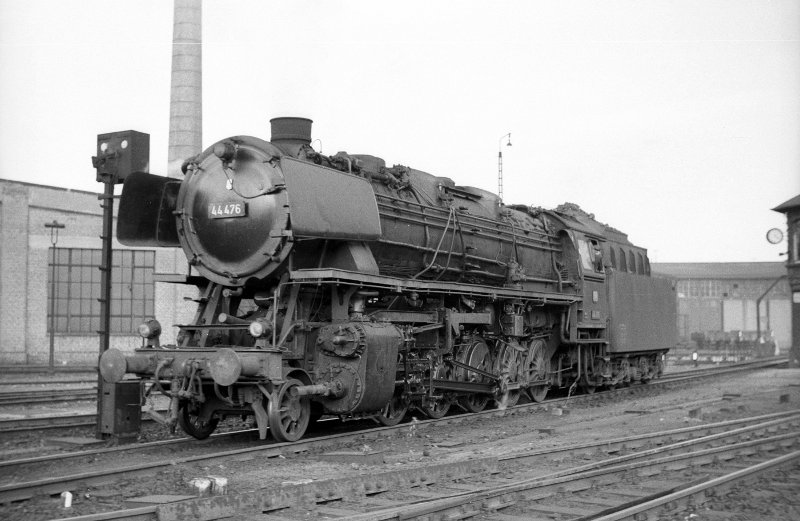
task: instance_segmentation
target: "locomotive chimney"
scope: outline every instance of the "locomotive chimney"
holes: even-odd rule
[[[278,117],[270,120],[271,128],[271,142],[285,153],[293,157],[297,157],[302,146],[311,144],[311,132],[312,120],[306,118],[294,117]]]

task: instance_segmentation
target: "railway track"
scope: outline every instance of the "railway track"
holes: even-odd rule
[[[67,377],[60,377],[54,378],[49,376],[45,377],[38,375],[30,375],[26,378],[14,377],[3,378],[0,382],[0,388],[7,386],[51,385],[56,384],[60,385],[65,384],[93,384],[97,382],[97,375],[94,373],[91,374],[69,376]]]
[[[639,385],[591,395],[563,396],[541,403],[522,404],[505,410],[488,410],[481,413],[449,416],[438,420],[426,420],[379,428],[332,421],[331,426],[317,430],[327,432],[337,429],[350,429],[345,432],[301,440],[295,444],[278,443],[258,444],[255,429],[216,435],[202,442],[186,438],[68,453],[0,462],[0,475],[6,476],[0,482],[0,504],[59,494],[65,490],[90,490],[94,487],[109,486],[121,479],[145,482],[155,474],[186,465],[208,467],[243,459],[257,458],[266,462],[268,458],[293,458],[300,454],[314,454],[361,442],[373,444],[390,441],[405,432],[416,430],[421,434],[431,427],[447,425],[446,429],[458,429],[457,425],[506,416],[526,415],[534,412],[563,407],[568,403],[574,410],[604,403],[615,395],[628,395],[636,399],[658,393],[663,389],[687,386],[686,381],[679,379],[661,381],[658,385]],[[482,472],[480,465],[487,464],[486,470],[508,464],[505,459],[483,458],[483,463],[462,462],[442,468],[443,475],[458,476]],[[120,453],[135,454],[136,465],[121,465]],[[418,487],[430,469],[426,467],[407,480],[415,479]],[[626,439],[628,445],[619,450],[626,450],[644,443]],[[382,492],[376,489],[368,495],[377,501]],[[152,508],[143,518],[154,519]],[[583,451],[599,451],[599,448],[581,447]],[[768,421],[767,416],[746,421]],[[693,372],[700,381],[707,376]],[[75,470],[73,474],[64,474],[65,470]],[[555,453],[554,449],[547,449],[544,453]],[[364,487],[370,487],[370,480],[366,480]],[[528,452],[525,457],[536,456]],[[657,445],[664,442],[648,442]],[[598,445],[608,446],[608,442]],[[738,421],[730,424],[742,424]]]
[[[401,519],[455,519],[481,517],[488,519],[529,519],[535,515],[553,519],[568,518],[574,520],[603,519],[641,519],[641,513],[678,508],[674,501],[679,497],[698,497],[704,491],[786,465],[798,465],[800,461],[800,438],[794,430],[798,424],[798,414],[783,420],[770,421],[722,433],[681,442],[669,443],[657,448],[642,450],[541,476],[525,476],[530,466],[516,473],[508,467],[502,470],[503,479],[487,474],[458,480],[457,487],[449,481],[424,483],[422,495],[408,490],[409,499],[392,498],[396,505],[367,512],[354,510],[363,503],[357,498],[350,504],[343,500],[338,506],[342,515],[354,521]],[[281,517],[299,518],[303,510],[281,503]],[[424,499],[427,494],[436,495],[436,499]],[[296,512],[285,516],[293,507]],[[463,490],[464,485],[473,489]]]
[[[6,475],[36,476],[37,469],[47,469],[54,464],[64,468],[69,460],[85,460],[90,458],[101,463],[106,460],[111,463],[119,452],[140,455],[138,465],[108,471],[104,469],[94,473],[55,477],[47,470],[45,479],[14,483],[0,487],[0,503],[30,498],[37,494],[48,494],[65,487],[103,482],[107,482],[115,475],[145,474],[170,465],[207,460],[223,459],[246,454],[264,454],[268,457],[287,456],[298,452],[314,450],[326,450],[355,437],[377,439],[393,436],[396,432],[409,429],[408,422],[392,427],[374,428],[368,424],[343,426],[333,419],[329,423],[335,427],[317,430],[348,430],[334,435],[311,438],[290,444],[282,443],[253,444],[257,429],[249,429],[213,435],[209,441],[202,442],[202,446],[212,451],[202,456],[193,455],[183,459],[172,456],[166,458],[157,451],[165,449],[174,454],[191,447],[197,447],[201,442],[188,438],[181,438],[107,448],[62,453],[0,462],[0,467]],[[612,392],[556,398],[540,403],[521,404],[506,410],[487,410],[480,413],[455,415],[436,420],[414,421],[413,428],[420,429],[443,424],[456,424],[482,418],[527,414],[562,406],[567,402],[576,407],[610,399],[611,394],[635,394],[658,392],[661,388],[673,385],[685,385],[685,380],[677,379],[657,385],[638,386],[618,389]],[[231,449],[231,444],[239,440],[241,448]],[[214,444],[220,444],[223,450],[217,452],[213,451]],[[695,373],[697,379],[706,376]]]
[[[546,450],[438,464],[367,475],[343,477],[320,482],[263,488],[252,493],[195,499],[105,513],[101,519],[137,519],[160,520],[236,518],[246,519],[256,515],[263,520],[307,519],[325,516],[359,520],[418,519],[456,519],[467,518],[505,520],[533,519],[535,515],[558,519],[586,519],[626,512],[624,519],[633,519],[637,514],[631,508],[674,508],[676,494],[697,495],[703,487],[727,486],[780,465],[797,465],[800,460],[800,412],[795,411],[694,427]],[[50,491],[64,490],[66,482]],[[91,515],[74,519],[100,519]]]
[[[773,358],[760,359],[743,362],[739,362],[728,366],[723,366],[690,370],[664,374],[656,381],[671,381],[709,376],[722,375],[738,372],[744,370],[781,366],[788,362],[787,357],[771,357]]]
[[[24,406],[33,403],[46,403],[89,400],[96,400],[97,394],[96,387],[89,388],[54,390],[50,389],[46,390],[33,390],[0,392],[0,406]]]
[[[96,414],[74,414],[72,415],[48,416],[25,418],[0,419],[0,433],[11,434],[15,434],[34,431],[41,431],[71,429],[76,428],[95,428],[97,419]]]
[[[0,419],[0,433],[19,433],[29,431],[52,430],[71,428],[94,428],[96,421],[96,414],[80,414],[67,416],[44,416],[29,418]],[[721,376],[742,371],[778,366],[787,362],[785,358],[775,358],[773,359],[759,360],[741,363],[726,367],[718,368],[700,369],[667,374],[647,385],[651,386],[672,384],[676,382],[689,381],[711,376]],[[91,396],[82,398],[87,400],[96,398],[96,391],[92,390]],[[141,420],[149,422],[149,418],[145,413]],[[553,403],[552,399],[544,403]],[[606,389],[599,392],[610,392]]]

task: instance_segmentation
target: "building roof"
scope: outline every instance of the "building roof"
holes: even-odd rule
[[[723,262],[721,263],[651,263],[651,269],[654,274],[672,277],[678,279],[738,279],[742,280],[753,279],[776,279],[787,274],[786,264],[782,262]]]
[[[785,213],[794,208],[800,207],[800,194],[772,209],[774,211],[782,213]]]
[[[98,192],[92,192],[83,190],[61,187],[53,185],[46,185],[33,183],[22,181],[14,180],[10,179],[0,178],[0,184],[16,184],[31,187],[38,188],[42,188],[52,190],[56,190],[66,192],[84,194],[96,196],[100,193]]]

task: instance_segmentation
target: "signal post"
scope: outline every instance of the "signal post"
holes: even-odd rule
[[[130,130],[97,135],[97,156],[92,156],[92,162],[97,174],[96,181],[104,184],[104,193],[98,196],[103,210],[101,272],[101,295],[100,300],[101,328],[98,332],[100,339],[99,355],[101,355],[110,348],[110,312],[112,280],[114,191],[116,185],[124,182],[127,176],[135,172],[149,172],[149,134]],[[106,383],[100,374],[98,365],[97,425],[96,430],[96,438],[115,437],[120,440],[129,439],[136,436],[139,431],[141,409],[139,385],[125,382]]]

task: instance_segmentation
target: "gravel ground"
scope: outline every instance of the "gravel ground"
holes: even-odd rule
[[[269,459],[258,456],[244,456],[214,467],[207,464],[176,465],[145,479],[133,477],[125,482],[99,488],[76,490],[72,509],[60,509],[61,499],[57,497],[0,507],[0,519],[48,519],[104,511],[121,505],[122,499],[151,494],[193,494],[189,482],[194,478],[212,475],[228,478],[230,492],[238,493],[287,482],[330,479],[343,476],[382,472],[408,466],[422,466],[550,448],[775,412],[800,409],[800,369],[769,369],[750,373],[746,376],[726,376],[701,384],[695,384],[657,396],[633,396],[617,403],[580,407],[563,398],[548,412],[526,413],[423,428],[411,423],[391,438],[378,440],[361,439],[333,449],[361,452],[381,451],[386,462],[381,464],[331,462],[317,452]],[[699,520],[799,519],[798,500],[800,478],[796,470],[765,477],[756,484],[733,491],[703,508],[667,518]],[[543,474],[580,462],[563,461],[536,469]],[[121,466],[137,463],[136,457],[121,454],[116,462]],[[789,402],[780,402],[779,396],[789,394]],[[197,450],[201,453],[203,445],[198,443]]]
[[[752,483],[736,486],[729,492],[708,502],[690,513],[683,513],[673,518],[677,520],[700,521],[708,520],[713,521],[723,520],[732,521],[779,521],[800,520],[800,465],[791,468],[777,471]]]

